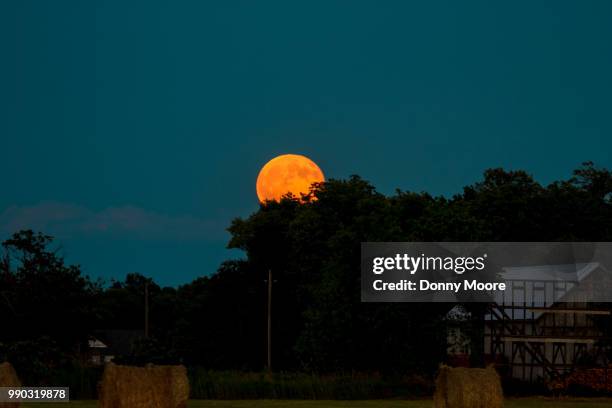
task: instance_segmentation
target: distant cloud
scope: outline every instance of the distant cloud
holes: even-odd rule
[[[225,221],[198,218],[191,215],[171,215],[163,214],[133,206],[110,207],[99,211],[94,211],[88,208],[74,204],[57,202],[42,202],[31,206],[10,206],[0,213],[0,233],[5,236],[22,229],[30,229],[43,232],[61,238],[75,238],[89,236],[106,236],[115,238],[164,241],[185,241],[218,240],[224,238]]]

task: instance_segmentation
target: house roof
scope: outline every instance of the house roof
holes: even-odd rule
[[[545,265],[518,267],[506,267],[502,268],[502,276],[504,280],[527,280],[567,282],[580,282],[600,266],[599,262],[593,262],[589,263],[564,264],[558,265]]]
[[[144,332],[141,330],[109,329],[104,329],[102,330],[98,330],[94,332],[95,337],[100,339],[107,345],[110,352],[120,355],[126,355],[130,353],[135,342],[144,337]]]
[[[88,340],[88,347],[91,348],[95,348],[104,349],[109,347],[104,343],[98,339],[94,337],[93,337]]]
[[[505,292],[496,292],[493,296],[496,303],[502,306],[524,306],[538,308],[549,308],[560,302],[568,301],[568,297],[579,288],[584,291],[584,296],[589,294],[581,283],[596,271],[601,270],[608,271],[604,266],[597,262],[584,263],[553,265],[544,265],[520,267],[506,267],[502,268],[501,278],[508,284]],[[540,310],[513,309],[509,307],[504,311],[516,320],[529,319],[538,320],[545,312]]]

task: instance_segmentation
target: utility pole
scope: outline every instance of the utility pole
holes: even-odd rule
[[[144,303],[144,332],[145,338],[149,338],[149,296],[148,281],[145,281],[144,290],[144,298],[145,296]]]
[[[268,287],[267,310],[267,368],[269,373],[273,372],[272,371],[272,347],[271,343],[272,339],[272,286],[272,272],[270,268],[268,271]]]

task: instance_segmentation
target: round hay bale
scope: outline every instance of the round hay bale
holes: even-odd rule
[[[434,408],[503,408],[503,395],[500,378],[493,366],[489,366],[485,369],[475,368],[453,368],[443,365],[441,365],[436,380],[436,389],[434,395]]]
[[[20,387],[21,383],[13,366],[9,362],[5,362],[0,364],[0,387]],[[17,408],[21,405],[18,403],[10,403],[6,402],[4,403],[0,402],[0,408]]]
[[[110,363],[105,368],[100,388],[99,403],[99,408],[182,408],[186,406],[189,395],[189,386],[186,368],[182,366],[152,366],[142,367],[122,366]]]
[[[186,408],[190,390],[189,382],[186,367],[181,365],[182,366],[169,366],[170,371],[171,385],[170,387],[172,391],[173,395],[173,406],[180,408]]]

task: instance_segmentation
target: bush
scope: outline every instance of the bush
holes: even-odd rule
[[[349,399],[408,398],[419,397],[429,395],[433,392],[433,385],[431,380],[418,376],[396,376],[384,377],[379,374],[353,373],[319,375],[299,373],[277,373],[271,374],[260,372],[212,371],[199,368],[192,368],[189,373],[192,393],[191,397],[196,399]]]
[[[70,399],[97,399],[97,386],[102,377],[103,367],[97,367],[83,366],[79,364],[74,365],[60,369],[54,371],[52,376],[50,377],[48,385],[70,387]]]

